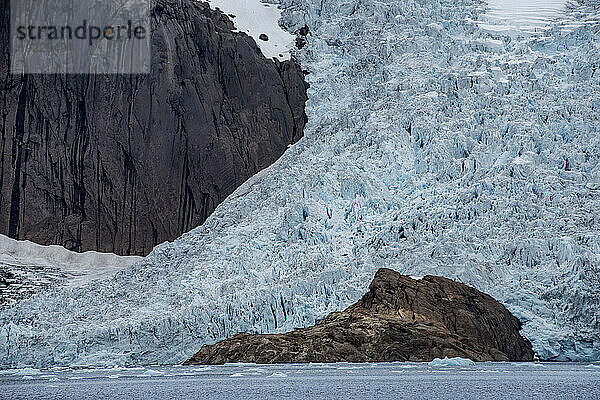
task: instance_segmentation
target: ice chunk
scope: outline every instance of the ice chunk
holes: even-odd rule
[[[445,357],[444,359],[436,358],[432,361],[427,364],[431,367],[445,367],[466,366],[471,366],[476,364],[472,360],[464,358],[457,357],[451,358]]]
[[[26,367],[26,368],[17,369],[13,370],[9,370],[6,372],[12,372],[13,375],[18,376],[34,376],[41,375],[41,371],[39,369]]]
[[[164,374],[163,372],[156,370],[148,369],[142,374],[137,376],[144,377],[148,377],[163,376]]]
[[[267,377],[274,378],[283,378],[288,377],[288,375],[284,373],[280,372],[276,372],[272,374]]]

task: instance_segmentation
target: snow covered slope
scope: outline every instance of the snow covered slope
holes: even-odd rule
[[[61,246],[44,246],[28,241],[19,241],[0,234],[0,265],[23,266],[35,266],[56,268],[66,273],[78,277],[69,280],[69,285],[81,285],[95,279],[105,279],[111,277],[119,270],[129,266],[142,259],[142,257],[130,256],[120,256],[108,253],[101,253],[92,251],[81,253],[72,252]]]
[[[291,32],[307,23],[311,29],[308,46],[299,54],[311,85],[306,136],[275,164],[242,186],[200,227],[172,243],[159,246],[146,259],[108,280],[31,298],[0,314],[0,366],[68,364],[141,364],[182,362],[204,343],[212,343],[239,331],[278,332],[313,324],[314,320],[357,301],[379,267],[388,267],[410,275],[439,274],[465,282],[499,299],[525,323],[523,331],[543,358],[579,360],[600,358],[600,155],[600,76],[598,70],[599,30],[591,8],[580,12],[581,26],[567,32],[551,28],[546,35],[520,39],[484,31],[476,25],[485,7],[477,0],[283,0],[284,18]]]
[[[65,286],[82,286],[94,280],[108,279],[117,272],[141,260],[143,258],[132,256],[128,257],[96,252],[75,253],[60,246],[42,246],[29,241],[18,241],[0,234],[0,306],[3,306],[32,292],[42,289],[46,290],[52,287]]]

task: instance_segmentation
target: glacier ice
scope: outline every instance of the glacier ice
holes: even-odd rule
[[[524,322],[524,332],[542,358],[560,360],[600,360],[600,143],[599,26],[595,8],[585,4],[564,16],[579,23],[563,30],[558,23],[540,35],[513,36],[481,29],[477,23],[484,9],[479,0],[282,0],[283,22],[291,32],[307,23],[311,29],[307,47],[295,54],[310,73],[309,123],[303,140],[291,147],[276,164],[249,180],[225,201],[205,224],[173,242],[158,246],[148,257],[110,279],[33,296],[0,314],[0,367],[66,365],[116,365],[181,363],[201,347],[239,332],[281,332],[308,325],[327,314],[350,305],[363,294],[378,267],[389,267],[411,276],[442,275],[467,283],[497,298]]]

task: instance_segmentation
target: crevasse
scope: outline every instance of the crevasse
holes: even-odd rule
[[[275,164],[240,187],[203,225],[174,242],[158,246],[149,257],[109,279],[78,288],[66,288],[34,296],[0,315],[0,365],[4,367],[62,365],[180,363],[206,343],[211,343],[241,331],[280,332],[311,324],[330,312],[344,308],[360,298],[378,267],[389,267],[410,275],[440,274],[470,284],[500,300],[524,322],[524,332],[542,358],[561,360],[600,359],[600,172],[598,30],[593,6],[576,7],[565,17],[582,23],[572,30],[549,29],[542,35],[510,37],[481,30],[477,23],[484,5],[476,0],[282,0],[284,23],[291,31],[307,23],[311,29],[308,47],[297,53],[311,85],[306,136]]]

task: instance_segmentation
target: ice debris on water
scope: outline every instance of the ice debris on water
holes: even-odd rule
[[[476,364],[472,360],[464,358],[458,357],[451,358],[445,357],[444,359],[436,358],[427,364],[431,367],[452,367],[459,366],[457,367],[466,366],[471,366]]]
[[[150,377],[163,376],[164,374],[163,372],[156,370],[148,369],[142,374],[137,376],[142,377]]]
[[[19,376],[36,376],[41,375],[41,371],[40,370],[35,368],[25,367],[25,368],[10,370],[6,371],[9,373],[12,373],[12,375]]]
[[[288,375],[284,373],[280,372],[276,372],[272,374],[267,377],[274,378],[283,378],[288,377]]]

